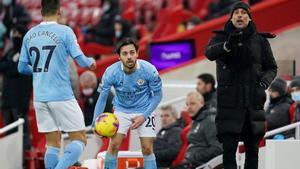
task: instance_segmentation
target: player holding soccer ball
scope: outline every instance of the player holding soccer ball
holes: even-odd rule
[[[59,18],[60,0],[41,0],[42,10],[43,22],[33,28],[25,35],[21,51],[18,67],[20,73],[33,75],[34,97],[34,105],[37,121],[38,131],[46,134],[46,140],[47,148],[44,159],[45,161],[45,168],[50,169],[66,169],[77,161],[86,144],[85,126],[82,112],[75,98],[70,84],[69,65],[68,61],[70,56],[78,62],[79,66],[94,69],[96,65],[94,59],[86,57],[81,51],[74,34],[71,28],[56,23]],[[58,156],[60,148],[61,136],[61,131],[68,132],[71,142],[65,148],[64,154],[60,159]]]
[[[107,68],[103,76],[102,81],[98,89],[100,93],[95,109],[94,114],[93,125],[98,115],[103,112],[108,95],[111,88],[113,86],[116,92],[113,102],[115,112],[114,113],[117,117],[119,121],[119,128],[116,135],[112,136],[105,158],[105,169],[116,169],[117,165],[117,155],[119,147],[129,128],[133,129],[137,129],[141,141],[142,153],[144,157],[144,169],[157,169],[156,165],[155,156],[153,152],[153,142],[155,135],[156,137],[153,112],[158,105],[162,97],[162,85],[161,80],[155,67],[147,61],[137,59],[138,57],[138,45],[131,39],[127,38],[117,43],[116,50],[119,56],[120,61]]]

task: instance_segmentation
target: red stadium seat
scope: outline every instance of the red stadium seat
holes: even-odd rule
[[[82,26],[87,25],[92,21],[93,9],[94,8],[87,7],[83,7],[85,8],[81,8],[81,11],[79,17],[78,15],[79,19],[78,18],[79,22],[75,25],[79,25]]]
[[[84,43],[80,44],[82,50],[86,55],[90,55],[94,56],[104,54],[112,54],[113,52],[113,47],[101,45],[101,44],[91,42],[89,43]]]
[[[139,38],[142,39],[142,38],[147,36],[148,35],[148,31],[147,27],[143,24],[137,24],[139,25],[135,25],[134,28],[134,29],[137,33]]]
[[[172,163],[172,166],[176,166],[182,163],[182,162],[184,158],[187,147],[188,146],[187,135],[191,127],[191,124],[187,126],[181,131],[182,146],[176,158]]]
[[[192,120],[188,111],[181,111],[180,116],[184,122],[185,124],[185,126],[187,126],[191,124],[192,122]]]
[[[102,12],[101,9],[102,8],[96,7],[94,9],[93,7],[93,12],[91,18],[91,23],[92,25],[96,25],[99,21],[101,17]]]
[[[159,11],[164,15],[161,20],[158,20],[158,28],[155,28],[154,32],[153,33],[153,39],[155,39],[166,36],[171,35],[176,33],[178,25],[184,21],[190,18],[195,15],[195,14],[190,11],[183,9],[183,5],[179,5],[174,8],[170,10],[166,9]]]
[[[129,21],[129,22],[133,22],[135,18],[135,12],[136,12],[134,7],[131,7],[127,9],[122,13],[122,18]]]
[[[192,11],[197,14],[198,17],[202,19],[207,15],[208,11],[208,5],[212,2],[214,1],[212,0],[200,0],[202,1],[196,0],[190,0],[190,4],[191,8]]]

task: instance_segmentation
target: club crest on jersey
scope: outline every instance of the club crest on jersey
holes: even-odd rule
[[[137,84],[141,86],[142,85],[146,82],[142,79],[139,79],[137,82]]]

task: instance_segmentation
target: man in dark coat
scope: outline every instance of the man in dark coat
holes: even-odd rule
[[[267,129],[271,130],[291,124],[290,123],[289,110],[292,103],[292,101],[287,95],[287,89],[286,82],[279,78],[274,80],[271,84],[269,88],[270,102],[268,106],[266,111]]]
[[[217,99],[218,107],[216,120],[217,132],[219,140],[223,143],[223,148],[224,152],[223,159],[224,169],[237,169],[235,154],[239,140],[242,139],[246,147],[246,154],[245,169],[257,169],[258,165],[258,146],[265,133],[265,113],[263,109],[266,98],[266,90],[277,74],[277,65],[273,56],[267,37],[275,37],[267,33],[258,33],[254,24],[248,4],[243,2],[239,2],[234,5],[230,18],[222,31],[216,31],[216,36],[212,38],[207,47],[205,54],[209,60],[217,62],[217,80],[218,84],[217,93]]]
[[[23,75],[19,73],[17,69],[20,53],[23,38],[27,31],[26,27],[22,25],[16,25],[12,30],[12,37],[13,47],[7,51],[5,55],[0,61],[0,71],[3,75],[2,107],[2,111],[4,120],[4,124],[7,125],[15,121],[19,118],[24,118],[25,121],[24,126],[24,150],[30,150],[31,146],[28,118],[29,105],[30,101],[30,97],[32,89],[32,77]]]
[[[173,161],[174,161],[178,154],[182,145],[181,134],[181,129],[182,131],[181,125],[177,122],[177,118],[178,114],[176,110],[173,106],[169,105],[161,107],[161,111],[162,111],[160,115],[161,119],[162,127],[160,131],[157,134],[156,138],[154,142],[154,151],[156,158],[157,166],[158,168],[163,167],[170,167]]]
[[[221,144],[218,140],[216,134],[216,127],[214,122],[216,113],[216,109],[213,107],[208,108],[205,105],[204,99],[202,95],[195,91],[187,94],[186,104],[188,112],[189,112],[192,119],[192,125],[190,130],[187,136],[188,144],[183,163],[173,169],[193,169],[199,166],[204,164],[218,155],[222,154],[222,148]]]
[[[217,108],[217,98],[215,85],[215,81],[214,76],[208,73],[202,73],[204,74],[200,74],[197,78],[197,85],[196,90],[202,95],[203,95],[206,107],[212,107]]]

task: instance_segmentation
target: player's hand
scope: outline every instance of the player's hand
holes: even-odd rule
[[[131,127],[132,129],[136,129],[143,124],[145,120],[143,116],[137,116],[133,118],[132,117],[132,121],[133,123]]]
[[[103,138],[107,138],[105,137],[100,135],[96,132],[94,128],[92,128],[93,134],[98,138],[102,139]]]
[[[96,68],[96,62],[94,58],[90,58],[92,59],[92,63],[89,68],[91,70],[95,70]]]

